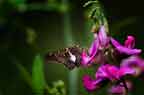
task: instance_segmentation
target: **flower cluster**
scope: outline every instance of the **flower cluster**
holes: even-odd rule
[[[135,39],[133,36],[129,35],[126,40],[125,39],[124,45],[120,44],[117,40],[107,34],[104,26],[101,26],[98,32],[93,32],[94,34],[94,40],[92,43],[91,47],[90,47],[88,52],[84,51],[82,52],[81,57],[81,65],[85,67],[90,66],[94,64],[98,64],[98,68],[96,71],[95,75],[95,79],[93,79],[88,75],[83,76],[83,84],[87,91],[94,91],[100,88],[109,83],[112,84],[112,85],[108,91],[109,93],[113,94],[124,95],[129,91],[131,87],[131,83],[126,79],[127,76],[138,77],[144,70],[144,60],[138,56],[142,52],[141,49],[138,49],[134,48],[135,44]]]

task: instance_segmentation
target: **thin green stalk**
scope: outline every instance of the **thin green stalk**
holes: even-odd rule
[[[66,42],[64,42],[66,46],[68,46],[74,44],[74,39],[72,35],[72,31],[70,18],[70,14],[67,12],[64,13],[63,21],[64,29],[63,27],[64,31],[63,29],[64,33],[64,41]],[[68,93],[69,91],[68,95],[77,95],[77,90],[78,84],[77,86],[78,82],[77,84],[78,80],[77,81],[78,77],[78,69],[75,69],[73,70],[68,73],[68,79],[69,77],[68,81],[69,81]],[[63,0],[63,4],[67,5],[68,4],[68,0]]]

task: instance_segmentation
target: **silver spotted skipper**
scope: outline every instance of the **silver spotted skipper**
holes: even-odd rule
[[[64,64],[66,68],[70,69],[71,70],[75,68],[75,67],[79,67],[80,66],[81,58],[82,48],[81,48],[78,46],[74,46],[72,47],[64,48],[57,51],[50,52],[46,54],[45,58],[45,62],[48,63],[55,63]]]

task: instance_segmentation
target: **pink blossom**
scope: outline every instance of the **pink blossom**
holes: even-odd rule
[[[135,38],[132,36],[131,35],[127,36],[127,40],[126,38],[124,45],[126,46],[124,47],[130,48],[134,48],[135,44]]]
[[[98,32],[98,36],[95,36],[94,41],[92,43],[91,48],[90,46],[88,54],[84,51],[83,51],[81,56],[82,62],[81,60],[82,65],[89,65],[87,64],[92,63],[92,61],[95,57],[97,55],[98,51],[99,50],[106,47],[107,45],[108,47],[109,39],[109,38],[106,33],[105,30],[104,26],[101,26],[99,32]],[[97,34],[93,34],[96,35],[97,35]]]
[[[128,38],[125,42],[125,45],[124,46],[119,43],[118,41],[113,38],[111,38],[111,42],[114,47],[121,53],[123,53],[129,55],[133,55],[141,53],[141,49],[133,49],[134,45],[135,45],[134,41],[135,41],[133,37],[132,36],[128,36]]]
[[[89,91],[93,91],[97,89],[98,87],[99,89],[99,84],[101,81],[101,79],[97,80],[93,80],[90,76],[86,75],[85,75],[82,80],[83,82],[84,87]]]
[[[126,93],[127,93],[123,83],[121,82],[120,84],[111,86],[108,90],[108,91],[110,94],[111,95],[111,94],[120,95],[126,95]],[[132,88],[132,83],[129,81],[125,81],[126,85],[128,89],[129,92]]]
[[[128,75],[134,75],[135,74],[135,70],[132,69],[127,67],[121,67],[119,68],[113,65],[107,64],[103,64],[105,65],[100,66],[97,71],[95,75],[97,79],[98,78],[106,78],[112,81],[115,80],[120,80],[120,78],[125,76]]]
[[[126,59],[122,60],[121,65],[120,63],[121,67],[124,67],[129,68],[135,70],[136,74],[135,72],[135,76],[137,76],[141,74],[143,71],[144,73],[144,60],[141,58],[137,56],[131,56]]]

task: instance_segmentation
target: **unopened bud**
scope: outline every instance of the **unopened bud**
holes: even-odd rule
[[[92,33],[96,33],[97,32],[97,28],[96,25],[93,25],[91,31]]]

